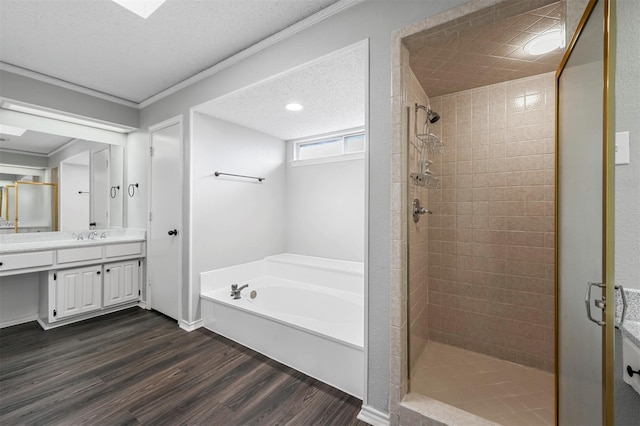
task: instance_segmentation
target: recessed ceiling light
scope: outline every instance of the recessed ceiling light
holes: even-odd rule
[[[22,136],[26,131],[26,129],[5,125],[0,124],[0,133],[2,134],[6,134],[16,136]]]
[[[160,7],[166,0],[112,0],[117,4],[123,7],[141,17],[146,19]]]
[[[544,33],[537,36],[527,43],[524,47],[525,52],[531,55],[541,55],[552,51],[563,46],[562,30],[553,30]]]
[[[290,111],[299,111],[303,109],[303,107],[301,104],[297,103],[290,103],[286,105],[285,108]]]

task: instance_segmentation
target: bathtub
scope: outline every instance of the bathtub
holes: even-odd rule
[[[364,330],[363,263],[336,260],[289,254],[279,254],[262,260],[201,273],[201,299],[203,326],[208,329],[317,379],[362,399],[364,365],[363,350]],[[242,290],[240,300],[230,297],[230,286],[234,283],[249,286]]]

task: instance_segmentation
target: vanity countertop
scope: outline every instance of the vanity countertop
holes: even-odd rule
[[[638,347],[640,348],[640,290],[634,289],[625,289],[625,293],[627,300],[627,311],[623,323],[621,327],[622,333]],[[621,303],[619,295],[616,300],[617,306],[618,317],[621,312]]]
[[[118,244],[130,242],[142,242],[146,240],[146,231],[142,229],[110,229],[106,230],[97,230],[98,234],[95,239],[88,239],[87,235],[89,231],[82,231],[84,239],[79,241],[73,232],[50,232],[19,234],[8,234],[0,235],[0,254],[7,254],[56,249],[84,247],[96,245],[103,245]],[[107,238],[99,238],[104,232]]]

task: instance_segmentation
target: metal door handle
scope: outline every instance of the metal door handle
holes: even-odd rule
[[[616,290],[620,290],[621,294],[622,304],[622,310],[620,322],[615,325],[616,328],[620,328],[623,325],[626,314],[627,308],[627,301],[624,288],[622,285],[616,285],[615,288]]]
[[[174,236],[178,234],[178,231],[175,229],[171,230],[169,230],[168,233],[169,236]]]
[[[600,326],[604,326],[607,324],[603,321],[594,319],[591,314],[590,302],[591,298],[591,290],[594,285],[600,288],[605,288],[604,284],[602,283],[589,282],[587,285],[587,289],[585,297],[585,305],[587,313],[587,318],[591,321],[595,323]],[[606,307],[606,302],[603,300],[595,300],[594,305],[604,311]]]

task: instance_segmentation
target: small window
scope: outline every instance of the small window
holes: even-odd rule
[[[350,159],[355,154],[364,153],[365,149],[365,136],[363,132],[335,136],[330,138],[299,141],[295,143],[294,161],[309,160],[317,159],[338,160],[344,157],[343,159]]]
[[[338,139],[334,139],[317,141],[298,144],[297,149],[298,152],[297,159],[301,160],[317,158],[331,156],[340,155],[343,153],[342,138]]]
[[[350,153],[365,152],[365,138],[363,133],[358,135],[354,135],[348,136],[344,138],[345,149],[345,153]]]

